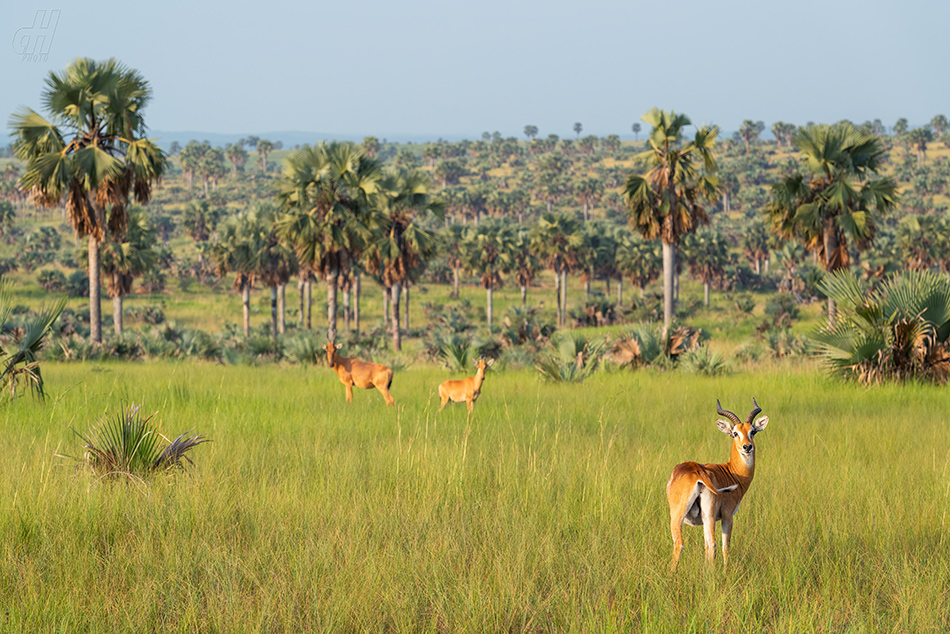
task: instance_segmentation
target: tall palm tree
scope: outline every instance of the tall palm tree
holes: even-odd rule
[[[391,167],[384,170],[378,184],[378,193],[373,199],[376,213],[373,217],[374,237],[367,253],[367,259],[370,271],[379,274],[383,284],[389,287],[392,304],[392,334],[394,351],[401,351],[400,297],[404,286],[419,275],[426,262],[436,251],[435,234],[424,224],[430,214],[440,223],[444,218],[443,204],[433,194],[433,184],[427,173],[421,170]]]
[[[773,232],[785,239],[796,239],[815,255],[829,273],[847,267],[849,263],[849,241],[862,250],[873,240],[878,219],[896,206],[898,195],[896,183],[892,178],[879,176],[885,153],[883,145],[878,137],[862,132],[848,122],[831,125],[812,125],[799,129],[793,137],[793,143],[802,154],[802,171],[772,185],[771,200],[764,212],[771,222]],[[829,297],[828,306],[829,323],[834,323],[835,301]]]
[[[264,243],[259,218],[259,207],[253,207],[228,218],[219,225],[218,239],[208,248],[209,257],[215,268],[216,273],[221,276],[235,274],[235,288],[241,292],[243,312],[243,330],[246,338],[250,336],[250,291],[260,270],[264,267]]]
[[[128,219],[128,227],[122,240],[108,240],[101,245],[102,268],[107,277],[106,284],[107,291],[113,301],[113,318],[115,335],[123,335],[123,298],[131,292],[134,280],[149,271],[158,262],[157,237],[157,230],[150,222],[143,208],[136,205],[130,205],[127,211]]]
[[[684,252],[691,274],[703,284],[704,290],[704,306],[709,307],[710,284],[717,279],[723,276],[725,267],[729,260],[729,248],[725,236],[721,231],[710,229],[705,229],[686,236],[683,247]]]
[[[527,296],[527,290],[540,268],[540,263],[532,248],[530,229],[519,225],[513,236],[513,240],[511,244],[512,262],[511,268],[520,287],[522,310],[526,310]]]
[[[927,144],[933,140],[933,133],[929,128],[919,127],[911,130],[905,134],[905,138],[911,146],[915,148],[917,155],[917,162],[918,166],[923,164],[926,159]]]
[[[626,232],[618,232],[620,238],[617,251],[616,265],[621,275],[626,275],[634,286],[639,290],[640,297],[644,297],[644,288],[658,278],[663,270],[662,253],[655,241],[647,241],[632,233]],[[618,282],[618,305],[622,305],[622,276]]]
[[[377,160],[364,157],[361,147],[350,142],[332,142],[311,146],[307,145],[290,153],[284,160],[283,172],[278,187],[277,199],[285,213],[278,223],[278,235],[296,250],[301,270],[319,273],[327,283],[328,307],[328,339],[335,339],[337,332],[337,298],[338,278],[360,254],[372,234],[368,225],[371,206],[370,198],[376,195],[381,172]]]
[[[299,269],[296,254],[286,243],[280,240],[277,231],[278,214],[276,209],[269,204],[260,204],[252,208],[253,216],[251,222],[259,237],[261,252],[259,257],[255,259],[257,277],[270,288],[272,337],[276,340],[278,333],[283,334],[285,330],[285,287],[290,278],[298,273]]]
[[[543,213],[535,227],[531,242],[534,250],[542,260],[547,268],[551,269],[555,276],[555,287],[557,298],[557,322],[560,327],[566,322],[566,275],[579,264],[579,251],[583,244],[583,237],[577,222],[573,215],[561,213]]]
[[[590,207],[596,204],[600,201],[604,194],[604,185],[598,178],[585,178],[574,184],[574,194],[577,199],[583,206],[583,215],[585,221],[589,220],[589,213]]]
[[[501,288],[503,284],[502,275],[510,270],[513,260],[513,246],[515,238],[511,223],[498,219],[491,218],[467,230],[464,239],[467,269],[480,276],[481,284],[486,291],[487,305],[487,323],[490,331],[493,324],[493,293],[496,288]]]
[[[256,145],[256,150],[260,157],[262,170],[262,174],[267,174],[267,158],[269,153],[275,149],[273,143],[266,139],[260,139]]]
[[[684,144],[680,141],[685,127],[692,124],[687,116],[654,108],[641,118],[653,127],[648,140],[650,149],[637,156],[651,167],[644,175],[631,174],[624,189],[633,228],[648,240],[660,238],[663,246],[664,300],[664,326],[669,329],[673,314],[673,285],[676,268],[676,249],[682,236],[692,231],[697,225],[709,223],[704,205],[706,201],[715,202],[719,191],[713,147],[720,131],[717,127],[704,125],[696,130],[694,139]]]
[[[464,264],[463,252],[462,247],[464,235],[464,225],[456,223],[443,228],[438,234],[438,249],[444,256],[448,265],[453,271],[453,291],[452,296],[455,300],[459,298],[460,276],[460,271]]]
[[[78,238],[87,238],[89,258],[90,340],[96,344],[101,342],[100,268],[99,247],[110,236],[123,236],[127,222],[127,208],[131,197],[144,204],[150,199],[152,184],[162,177],[166,168],[166,154],[145,136],[144,110],[151,97],[150,87],[141,74],[112,58],[103,62],[83,58],[73,61],[62,73],[50,72],[41,97],[48,119],[28,107],[11,116],[9,124],[15,138],[13,145],[16,156],[27,164],[19,185],[31,191],[36,202],[51,208],[64,202],[67,216]]]
[[[243,171],[248,157],[248,152],[244,149],[243,144],[233,144],[228,146],[225,152],[225,156],[232,165],[232,177],[236,179],[238,171]]]

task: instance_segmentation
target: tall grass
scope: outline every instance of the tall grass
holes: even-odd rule
[[[0,631],[137,632],[141,631],[706,632],[945,631],[949,626],[950,434],[945,423],[950,392],[915,384],[868,391],[779,365],[764,376],[687,377],[676,373],[597,373],[580,385],[540,383],[535,372],[493,373],[470,423],[461,409],[435,415],[442,372],[418,368],[396,374],[392,389],[398,408],[392,412],[374,390],[357,392],[350,407],[335,376],[327,368],[233,367],[194,364],[44,365],[50,397],[45,403],[21,399],[0,412],[6,450],[0,469]],[[754,395],[772,422],[757,439],[759,464],[755,481],[735,521],[730,568],[703,566],[701,530],[689,528],[679,573],[668,573],[671,550],[664,486],[674,464],[684,460],[719,462],[728,456],[728,441],[715,428],[715,398],[743,416]],[[69,426],[81,428],[119,403],[134,401],[159,412],[168,429],[191,429],[216,439],[196,453],[190,474],[152,480],[146,489],[91,478],[55,457],[77,447]]]

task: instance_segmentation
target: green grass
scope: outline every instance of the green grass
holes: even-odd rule
[[[44,371],[52,397],[44,404],[21,399],[0,411],[6,449],[0,473],[0,631],[137,632],[141,631],[702,632],[838,632],[945,631],[950,625],[950,561],[946,558],[950,496],[950,433],[944,421],[950,398],[946,389],[912,385],[869,390],[833,383],[814,372],[777,364],[765,373],[708,378],[668,373],[599,373],[581,385],[544,385],[531,373],[489,373],[471,422],[457,404],[437,416],[436,386],[447,374],[422,367],[397,374],[392,389],[399,408],[390,410],[375,391],[358,391],[347,407],[342,387],[328,369],[226,367],[191,362],[182,364],[45,364]],[[672,466],[682,460],[721,461],[728,455],[728,441],[715,427],[715,398],[744,417],[754,395],[772,422],[760,437],[758,474],[736,520],[730,569],[703,566],[701,530],[688,528],[682,564],[676,576],[668,572],[671,550],[664,487]],[[143,404],[170,437],[192,429],[214,439],[191,452],[197,464],[189,476],[157,478],[144,487],[94,479],[57,454],[77,453],[82,443],[66,426],[84,431],[94,419],[130,401]]]

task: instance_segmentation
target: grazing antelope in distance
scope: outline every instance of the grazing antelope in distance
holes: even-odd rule
[[[694,462],[684,462],[675,467],[666,488],[670,511],[672,536],[674,545],[672,569],[676,569],[683,546],[682,528],[683,522],[695,526],[702,525],[704,530],[706,561],[712,564],[715,556],[715,523],[721,520],[723,559],[728,562],[729,548],[734,516],[754,477],[755,465],[755,447],[752,436],[766,428],[770,418],[764,416],[753,422],[754,417],[762,411],[753,398],[754,408],[744,424],[733,412],[723,410],[717,399],[717,413],[724,417],[717,420],[718,429],[733,438],[730,461],[724,464],[701,464]]]
[[[487,368],[493,364],[494,359],[480,359],[476,361],[477,370],[474,377],[469,377],[459,380],[448,380],[439,385],[439,394],[441,402],[440,412],[450,400],[454,402],[466,402],[469,416],[472,412],[474,403],[480,394],[481,387],[484,381]]]
[[[346,388],[346,401],[352,404],[353,396],[353,386],[366,389],[375,387],[383,396],[388,405],[394,406],[395,402],[389,391],[393,377],[393,371],[385,365],[361,361],[357,359],[343,357],[336,353],[343,345],[328,341],[325,347],[327,354],[328,363],[337,374],[340,381]]]

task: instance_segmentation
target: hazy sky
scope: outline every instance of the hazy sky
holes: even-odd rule
[[[711,122],[734,131],[744,119],[793,122],[880,119],[890,127],[900,116],[922,125],[939,113],[949,114],[950,3],[943,0],[656,1],[478,0],[375,0],[253,3],[242,0],[140,2],[101,0],[92,3],[4,1],[0,14],[0,114],[5,120],[20,104],[38,108],[44,77],[78,57],[117,58],[140,71],[151,83],[154,95],[145,117],[151,129],[249,134],[287,129],[362,136],[477,137],[485,130],[522,138],[525,124],[538,125],[541,135],[573,136],[573,122],[581,122],[585,133],[630,135],[631,125],[653,105],[687,114],[696,123]],[[39,29],[31,30],[37,10],[61,11],[46,61],[25,60],[18,52],[26,41],[35,46]]]

